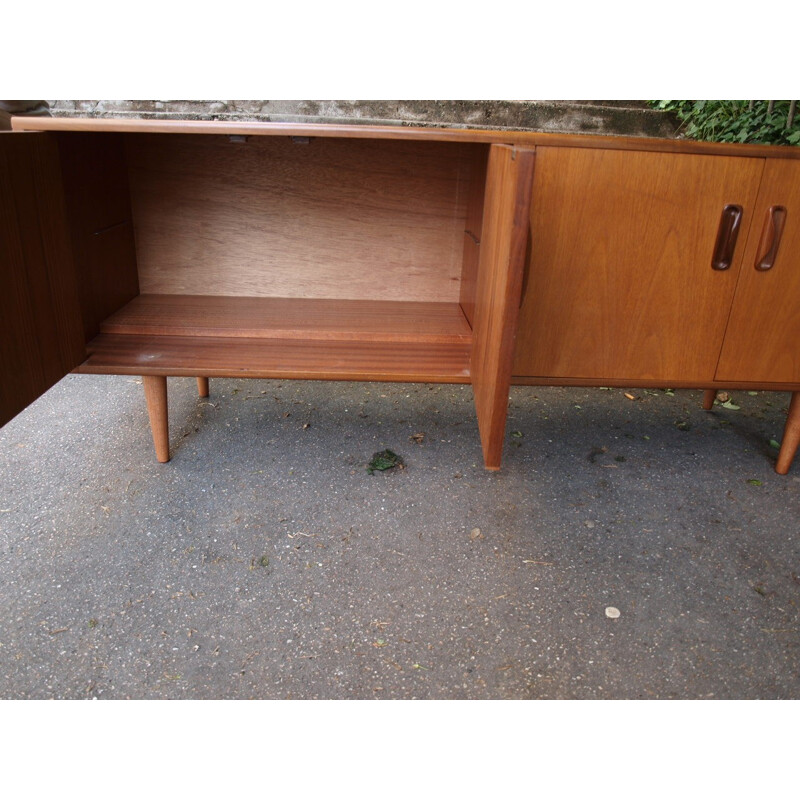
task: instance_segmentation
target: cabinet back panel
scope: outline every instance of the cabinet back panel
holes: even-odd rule
[[[199,294],[458,302],[465,222],[476,144],[457,143],[312,139],[305,144],[286,137],[251,137],[245,142],[231,142],[227,136],[166,136],[129,134],[126,141],[141,293],[158,294]]]

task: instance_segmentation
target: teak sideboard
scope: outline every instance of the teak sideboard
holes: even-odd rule
[[[0,308],[2,315],[1,425],[69,372],[142,376],[159,461],[169,460],[166,376],[195,376],[204,395],[211,377],[471,383],[486,468],[500,468],[510,384],[702,388],[709,409],[719,388],[781,390],[793,393],[776,470],[787,473],[800,438],[800,149],[631,138],[429,128],[95,119],[14,118],[13,131],[0,134]]]

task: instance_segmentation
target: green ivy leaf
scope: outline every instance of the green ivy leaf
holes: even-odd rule
[[[674,113],[680,121],[683,134],[688,137],[710,141],[769,144],[800,145],[800,113],[795,119],[791,128],[787,128],[790,101],[774,101],[773,113],[768,113],[768,101],[756,101],[750,110],[749,101],[719,100],[672,100],[668,101],[650,101],[652,106]]]

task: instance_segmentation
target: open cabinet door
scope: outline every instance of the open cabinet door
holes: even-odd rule
[[[492,144],[488,161],[481,242],[476,292],[471,372],[478,423],[486,469],[493,470],[500,468],[506,420],[516,332],[529,230],[529,218],[535,153],[533,149]]]
[[[68,229],[57,146],[49,133],[1,132],[0,137],[0,424],[2,426],[85,359],[85,339],[78,297],[70,237]]]

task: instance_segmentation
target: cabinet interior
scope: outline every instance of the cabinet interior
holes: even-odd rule
[[[58,132],[57,136],[89,358],[85,371],[187,374],[231,374],[256,376],[311,377],[468,382],[485,176],[489,145],[479,143],[300,137]]]

